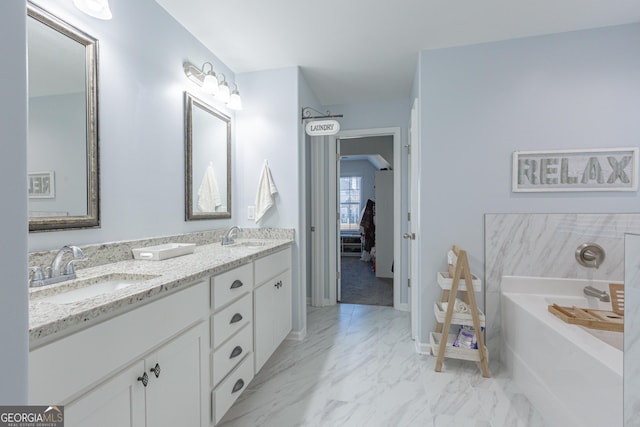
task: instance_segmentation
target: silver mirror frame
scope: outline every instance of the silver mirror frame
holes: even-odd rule
[[[77,42],[85,47],[86,59],[86,86],[87,90],[86,139],[87,193],[87,215],[83,215],[63,217],[29,217],[29,231],[34,232],[94,228],[100,227],[99,178],[98,121],[98,40],[62,20],[28,1],[27,6],[27,16],[32,18]]]
[[[185,221],[220,219],[226,219],[231,218],[232,207],[231,198],[231,118],[224,114],[187,92],[184,92],[185,146]],[[193,131],[192,127],[193,119],[193,109],[194,105],[206,112],[226,123],[227,136],[226,147],[227,156],[226,163],[226,183],[227,197],[226,202],[227,210],[224,212],[209,212],[201,213],[193,211]]]

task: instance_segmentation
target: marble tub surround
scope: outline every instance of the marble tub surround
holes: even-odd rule
[[[518,276],[572,278],[606,280],[622,282],[624,278],[624,233],[640,233],[640,214],[485,214],[485,311],[487,322],[486,336],[489,353],[498,356],[501,348],[501,313],[500,308],[501,276]],[[604,262],[598,269],[583,267],[576,261],[574,253],[577,247],[584,242],[595,242],[604,248],[606,255]]]
[[[198,245],[206,245],[220,242],[228,228],[210,230],[144,239],[140,239],[80,246],[85,255],[85,260],[76,264],[76,270],[84,269],[132,259],[132,249],[170,243],[194,243]],[[237,237],[239,239],[294,239],[294,229],[284,228],[264,228],[255,227],[251,228],[243,228]],[[29,266],[39,265],[43,268],[51,263],[59,248],[53,250],[29,252]]]
[[[624,427],[638,426],[638,415],[640,411],[640,374],[640,258],[640,234],[627,234],[625,238],[625,316],[624,351]]]
[[[49,341],[134,308],[164,294],[181,289],[195,282],[237,267],[290,246],[293,242],[293,238],[263,239],[264,245],[259,247],[236,245],[223,247],[219,242],[197,246],[194,253],[161,261],[133,260],[129,254],[130,259],[78,270],[77,279],[59,284],[30,289],[29,314],[29,330],[31,347],[42,345]],[[67,304],[47,302],[46,297],[74,287],[78,287],[98,277],[119,277],[149,277],[148,279],[132,284],[126,288]]]

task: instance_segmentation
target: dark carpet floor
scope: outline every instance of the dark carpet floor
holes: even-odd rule
[[[372,305],[385,306],[393,306],[393,278],[376,278],[372,263],[361,261],[359,257],[342,256],[341,259],[341,303]]]

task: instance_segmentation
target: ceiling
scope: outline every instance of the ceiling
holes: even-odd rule
[[[420,50],[456,46],[629,23],[640,22],[640,1],[636,0],[422,0],[324,0],[320,2],[305,0],[234,0],[221,2],[208,0],[155,0],[236,73],[300,65],[306,79],[322,105],[368,102],[409,97]]]

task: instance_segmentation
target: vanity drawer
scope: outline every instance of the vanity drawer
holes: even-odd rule
[[[253,290],[253,269],[251,264],[248,264],[219,275],[212,278],[211,305],[212,309],[216,310],[226,305],[238,297]]]
[[[253,357],[248,357],[213,391],[212,398],[212,406],[214,409],[215,419],[215,423],[219,422],[227,411],[246,388],[254,376],[253,361]]]
[[[252,322],[253,315],[252,294],[248,293],[240,299],[219,312],[214,314],[211,318],[212,325],[211,326],[212,336],[211,341],[214,349],[218,347],[232,335],[241,329],[246,325]]]
[[[260,284],[272,278],[286,270],[291,268],[291,249],[289,248],[284,250],[257,260],[254,262],[255,268],[254,270],[255,274],[255,280],[256,284]]]
[[[253,351],[253,330],[252,325],[248,325],[230,339],[214,352],[212,365],[213,383],[214,387],[241,361],[249,354]]]

